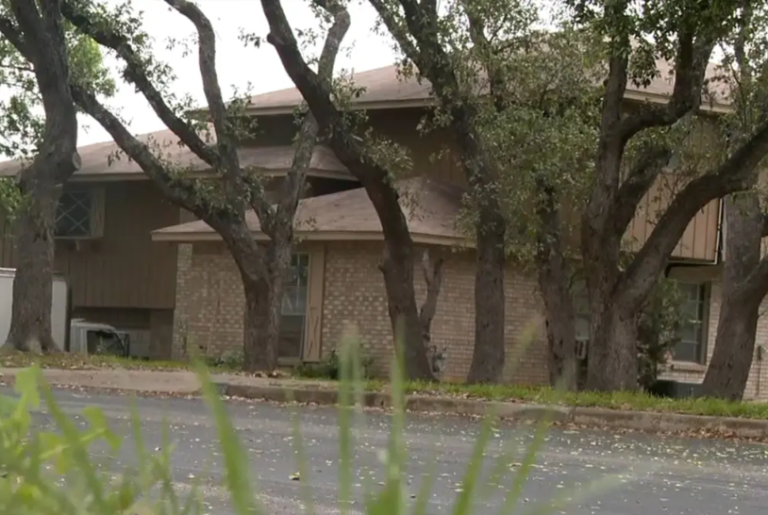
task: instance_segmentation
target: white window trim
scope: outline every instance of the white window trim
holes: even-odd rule
[[[102,238],[104,233],[105,192],[103,187],[86,187],[69,190],[65,189],[62,195],[66,195],[70,191],[85,191],[88,193],[90,202],[89,225],[89,233],[80,235],[65,235],[55,234],[55,240],[86,240]],[[57,217],[56,221],[58,224],[58,206],[57,209]]]

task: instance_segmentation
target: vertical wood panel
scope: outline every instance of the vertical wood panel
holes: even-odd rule
[[[153,243],[150,234],[152,230],[180,223],[179,209],[166,202],[151,181],[132,181],[119,183],[102,183],[94,186],[103,190],[103,197],[96,200],[104,203],[102,224],[103,237],[84,241],[56,240],[55,271],[66,276],[72,289],[73,303],[76,307],[111,308],[173,309],[175,303],[176,263],[177,245]],[[13,237],[6,222],[0,221],[0,267],[16,267],[16,260]]]
[[[691,220],[680,241],[673,251],[672,257],[676,258],[706,261],[714,261],[717,257],[717,247],[720,200],[715,200],[706,206]],[[625,235],[625,244],[628,250],[634,252],[638,251],[650,236],[655,227],[658,220],[679,188],[679,185],[671,185],[666,177],[660,177],[640,203],[637,213]]]
[[[303,361],[310,362],[320,361],[322,356],[322,310],[324,287],[325,263],[325,244],[317,244],[308,248],[310,259],[309,266],[307,310],[305,333],[305,342],[303,356]]]

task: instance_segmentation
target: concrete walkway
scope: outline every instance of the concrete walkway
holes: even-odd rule
[[[77,370],[43,369],[43,375],[50,384],[62,387],[119,390],[141,394],[194,395],[200,390],[201,385],[195,373],[188,371],[131,370],[127,369]],[[276,379],[233,374],[212,374],[213,382],[242,386],[265,387],[283,387],[291,389],[327,390],[336,388],[336,384],[329,381],[298,380],[287,378]],[[0,382],[12,382],[18,372],[23,369],[15,368],[2,368],[0,372]]]

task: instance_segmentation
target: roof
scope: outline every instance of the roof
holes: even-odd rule
[[[143,179],[147,178],[138,164],[120,152],[117,158],[119,147],[112,141],[99,143],[78,147],[82,163],[72,179],[77,181]],[[159,155],[166,159],[172,159],[176,166],[197,172],[210,171],[210,167],[196,156],[188,147],[181,145],[178,138],[169,129],[136,136],[139,140],[149,145]],[[254,146],[243,146],[237,150],[242,167],[253,167],[269,174],[279,175],[287,172],[290,168],[295,151],[291,145],[258,147]],[[326,146],[316,146],[309,169],[309,174],[336,178],[351,178],[347,169]],[[18,160],[0,161],[0,177],[13,177],[20,169],[23,163]]]
[[[378,216],[363,187],[336,193],[303,199],[299,204],[295,220],[295,233],[298,238],[309,240],[339,241],[358,240],[383,240],[382,229]],[[401,206],[406,214],[410,231],[414,241],[422,243],[449,244],[469,243],[456,224],[462,204],[462,189],[428,177],[419,177],[400,181],[395,185],[401,193]],[[221,240],[219,235],[203,221],[195,221],[153,231],[152,239],[156,241],[192,242]],[[246,219],[251,231],[266,238],[260,231],[259,220],[253,212],[248,212]]]
[[[399,74],[397,64],[351,74],[355,87],[366,89],[361,95],[351,101],[354,108],[361,109],[377,109],[419,107],[430,105],[435,101],[431,95],[431,83],[424,78],[420,83],[414,76],[403,77]],[[625,96],[629,100],[664,103],[672,93],[674,85],[673,69],[669,62],[662,60],[656,60],[659,76],[655,77],[647,87],[639,87],[629,83]],[[290,113],[304,100],[296,87],[270,92],[251,97],[248,112],[257,115],[274,115]],[[709,98],[704,98],[703,109],[719,111],[727,109],[720,98],[718,103]],[[709,63],[707,77],[713,78],[719,75],[716,63]],[[724,88],[720,86],[715,88],[718,97],[723,96]]]

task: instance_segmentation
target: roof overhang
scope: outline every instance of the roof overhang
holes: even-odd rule
[[[294,234],[296,239],[300,241],[339,242],[364,241],[384,241],[383,233],[379,232],[337,231],[296,231]],[[222,239],[219,234],[213,231],[197,232],[164,232],[162,229],[151,233],[152,242],[170,242],[180,244],[185,244],[207,242],[221,242]],[[439,236],[411,232],[413,243],[446,246],[458,246],[474,248],[474,242],[469,238]],[[263,232],[256,232],[252,234],[256,241],[269,241],[268,237]]]
[[[351,111],[405,109],[414,109],[432,107],[436,106],[437,102],[433,97],[429,98],[385,101],[359,102],[353,103],[347,108]],[[247,115],[256,116],[277,116],[293,114],[300,104],[285,104],[283,105],[263,107],[251,106],[244,111]],[[636,103],[648,103],[662,105],[668,103],[669,99],[667,95],[639,91],[627,90],[624,97],[628,101]],[[715,102],[701,102],[700,111],[716,114],[727,114],[733,112],[733,108],[726,104]],[[197,116],[207,117],[207,110],[201,109],[194,112]]]

